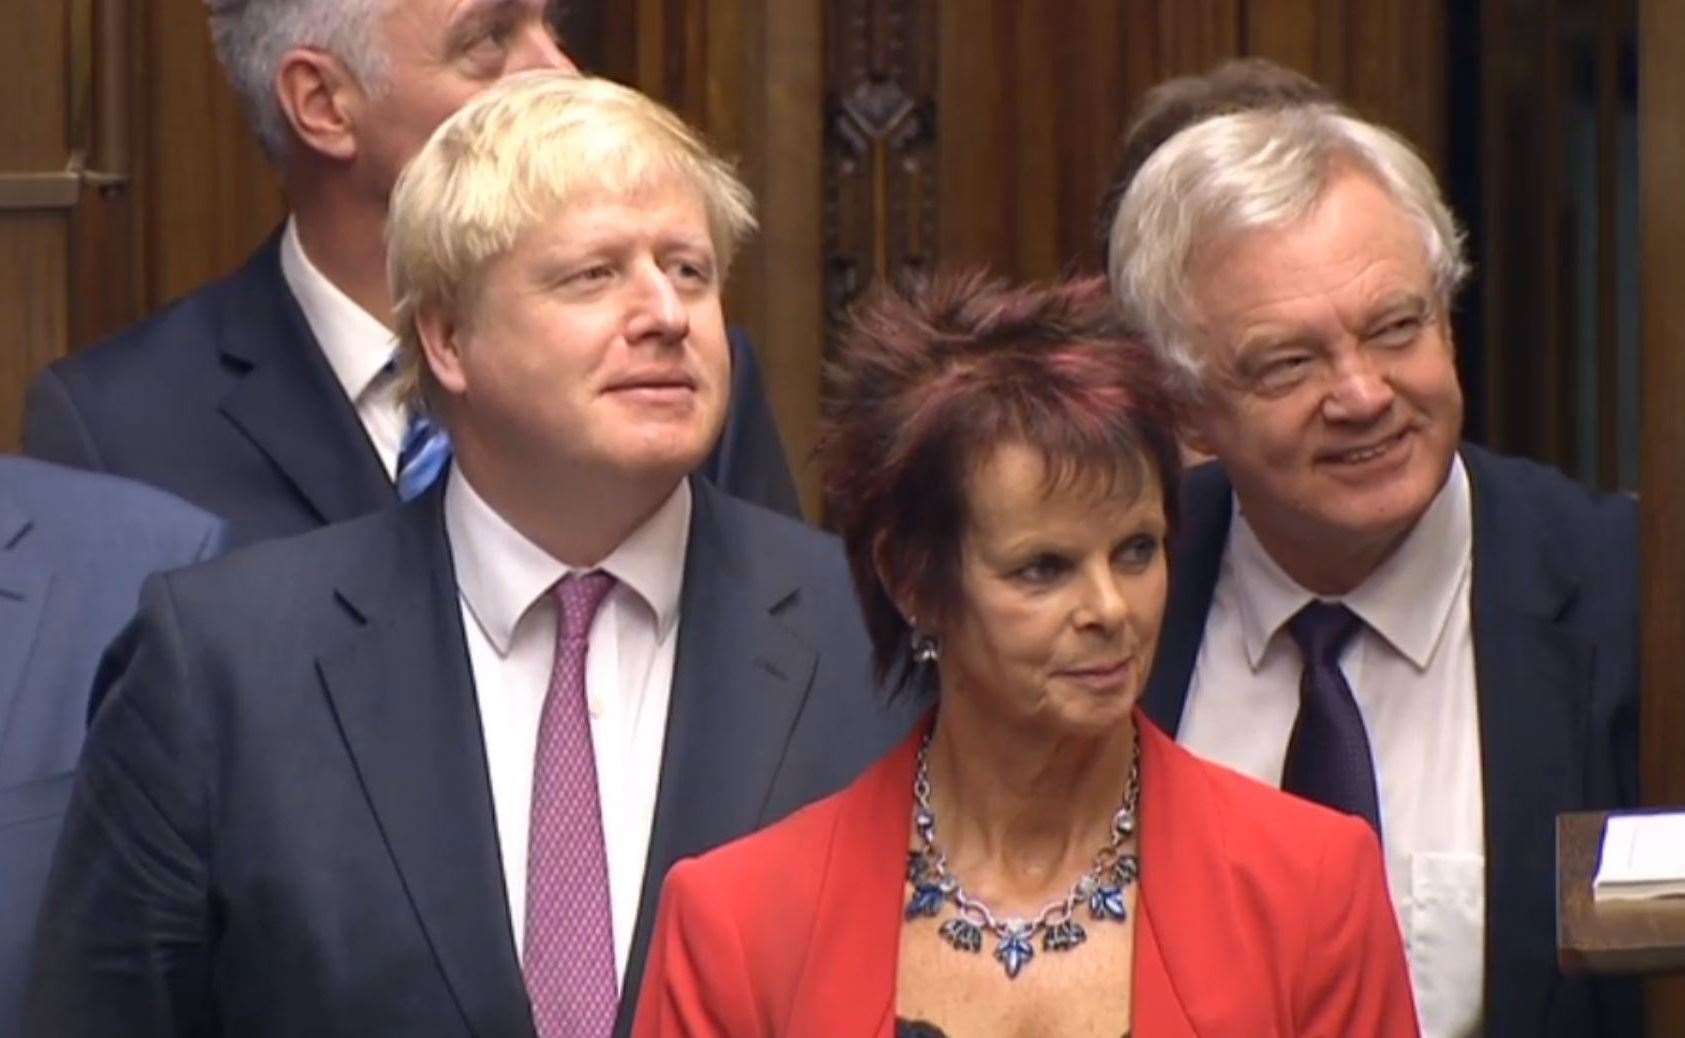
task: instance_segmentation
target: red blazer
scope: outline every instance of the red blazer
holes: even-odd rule
[[[1140,884],[1135,920],[1132,1033],[1148,1038],[1168,1036],[1411,1036],[1419,1034],[1400,936],[1385,885],[1379,843],[1363,823],[1282,793],[1191,755],[1137,713],[1141,744]],[[892,1036],[899,936],[916,751],[921,729],[847,788],[769,828],[673,867],[666,881],[634,1026],[635,1038],[710,1036]]]

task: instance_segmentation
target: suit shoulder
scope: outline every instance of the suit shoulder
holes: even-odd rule
[[[216,558],[171,574],[171,585],[178,600],[206,600],[214,609],[222,602],[250,602],[269,615],[283,614],[291,603],[317,600],[349,566],[391,545],[395,509],[315,529],[302,534],[263,541],[238,548]]]
[[[0,459],[0,493],[17,501],[31,518],[47,527],[50,535],[94,551],[103,546],[178,564],[191,561],[220,535],[223,525],[216,517],[163,490],[113,475],[77,470],[29,458],[9,456]]]
[[[1628,530],[1636,537],[1638,519],[1637,502],[1630,494],[1598,492],[1561,473],[1558,469],[1526,458],[1501,455],[1467,444],[1461,451],[1468,465],[1472,489],[1477,501],[1482,495],[1497,498],[1500,505],[1510,505],[1504,512],[1526,513],[1562,534],[1572,534],[1579,531],[1616,532]]]
[[[818,545],[841,551],[841,541],[835,535],[795,518],[742,498],[709,484],[708,493],[719,515],[722,525],[751,531],[772,541],[799,550]]]
[[[231,276],[210,283],[170,303],[140,321],[50,365],[48,369],[73,396],[107,387],[113,392],[136,393],[136,386],[147,386],[174,381],[182,365],[199,363],[215,347],[217,336],[216,314],[230,289]]]
[[[837,536],[804,522],[710,486],[708,491],[722,531],[743,549],[747,559],[756,564],[809,575],[820,574],[827,579],[847,573],[843,544]]]

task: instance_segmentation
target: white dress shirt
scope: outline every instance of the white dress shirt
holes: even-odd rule
[[[395,377],[384,370],[398,344],[393,332],[331,282],[307,257],[298,235],[295,218],[289,217],[280,242],[280,263],[283,277],[299,304],[305,319],[377,452],[389,478],[395,479],[397,459],[409,415],[398,396]]]
[[[1341,666],[1363,716],[1375,764],[1387,873],[1407,952],[1424,1035],[1458,1036],[1478,1033],[1482,1003],[1484,916],[1483,784],[1470,604],[1472,521],[1468,475],[1457,457],[1444,487],[1397,550],[1343,602],[1365,622],[1341,654]],[[1267,553],[1237,505],[1178,736],[1190,750],[1268,783],[1279,785],[1289,737],[1299,708],[1303,659],[1284,625],[1315,596],[1288,576]]]
[[[659,780],[679,624],[679,608],[692,502],[689,483],[683,481],[662,506],[596,567],[618,579],[596,614],[588,636],[586,687],[607,861],[617,974],[623,981],[639,906]],[[518,955],[523,950],[530,809],[539,724],[553,664],[558,613],[550,589],[571,570],[513,528],[479,496],[455,466],[448,477],[444,508],[483,734],[512,927]]]

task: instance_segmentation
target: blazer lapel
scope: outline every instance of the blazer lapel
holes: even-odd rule
[[[475,691],[466,651],[451,560],[442,522],[442,482],[415,504],[391,513],[391,551],[341,582],[339,596],[360,625],[351,639],[319,660],[319,670],[371,806],[435,956],[472,1032],[496,1036],[534,1033],[511,927]]]
[[[1240,947],[1230,950],[1213,943],[1213,934],[1226,934],[1233,945],[1256,939],[1233,924],[1239,899],[1225,857],[1226,843],[1216,805],[1199,771],[1183,766],[1172,740],[1137,712],[1141,754],[1140,846],[1142,883],[1138,896],[1138,918],[1150,919],[1151,955],[1137,960],[1134,974],[1136,1030],[1143,1034],[1175,1033],[1236,1034],[1242,1021],[1256,1021],[1257,1007],[1249,1001],[1250,993],[1270,988],[1270,977],[1245,974],[1269,959],[1264,949]],[[1212,983],[1215,969],[1225,971],[1222,983]]]
[[[623,991],[617,1034],[629,1028],[662,882],[670,865],[760,827],[785,749],[810,687],[818,654],[780,616],[787,609],[799,609],[800,586],[758,572],[745,554],[754,547],[732,536],[722,520],[720,494],[704,480],[692,479],[693,506],[674,673],[658,793],[637,921]]]
[[[893,1031],[902,910],[901,901],[906,865],[908,832],[917,749],[932,721],[929,715],[899,747],[872,768],[845,795],[833,833],[831,851],[815,858],[826,863],[811,932],[785,1033],[889,1036]]]
[[[1144,899],[1138,899],[1134,922],[1135,927],[1132,984],[1132,1034],[1194,1038],[1196,1034],[1178,990],[1167,969],[1154,926],[1150,907]]]
[[[45,606],[51,574],[45,566],[26,559],[16,548],[28,534],[32,521],[17,505],[0,497],[0,570],[0,788],[7,786],[13,779],[6,774],[5,761],[13,755],[5,753],[6,734],[13,730],[8,722],[21,691],[27,665]]]
[[[1557,557],[1537,519],[1511,506],[1501,481],[1493,479],[1479,451],[1463,450],[1471,481],[1474,539],[1472,613],[1484,794],[1486,874],[1486,1029],[1495,1034],[1533,1030],[1545,1020],[1559,975],[1551,956],[1554,885],[1539,881],[1554,870],[1554,818],[1559,806],[1583,802],[1585,779],[1580,747],[1586,745],[1590,720],[1579,691],[1591,688],[1595,649],[1563,622],[1578,589],[1570,573],[1553,565]],[[1505,992],[1501,1003],[1491,993]]]
[[[327,363],[281,272],[278,233],[250,260],[218,317],[220,349],[224,362],[240,373],[236,384],[224,398],[220,409],[273,463],[326,523],[352,518],[394,503],[396,495],[351,404]]]
[[[1142,708],[1166,732],[1174,736],[1178,729],[1223,557],[1232,511],[1232,494],[1226,475],[1217,463],[1209,463],[1188,471],[1183,480],[1180,498],[1179,530],[1172,548],[1172,580],[1153,669],[1143,693]]]

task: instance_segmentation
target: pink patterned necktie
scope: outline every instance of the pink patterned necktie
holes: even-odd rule
[[[616,580],[606,573],[594,571],[564,578],[554,588],[558,621],[553,669],[540,721],[534,772],[529,839],[523,970],[539,1038],[594,1038],[610,1035],[619,1003],[609,885],[596,770],[585,683],[588,638],[593,617]]]

